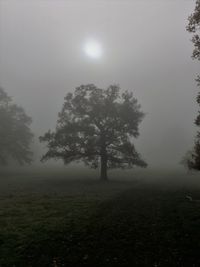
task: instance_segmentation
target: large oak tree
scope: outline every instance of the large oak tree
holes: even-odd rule
[[[0,87],[0,164],[6,164],[10,160],[14,160],[21,164],[30,163],[32,159],[32,154],[30,150],[30,146],[33,136],[30,130],[31,118],[27,116],[23,108],[13,103],[12,98],[8,96],[6,92]]]
[[[120,93],[120,88],[114,84],[105,89],[101,89],[92,84],[80,86],[76,88],[74,93],[67,94],[61,111],[58,116],[57,126],[54,132],[48,131],[44,136],[40,137],[40,142],[46,142],[48,150],[41,160],[47,160],[51,158],[62,159],[66,165],[73,161],[82,161],[91,167],[96,168],[101,164],[101,180],[107,180],[107,168],[129,168],[135,165],[146,167],[147,164],[141,159],[133,143],[133,138],[139,137],[139,132],[138,127],[144,116],[140,106],[137,101],[133,96],[133,94],[128,92]]]

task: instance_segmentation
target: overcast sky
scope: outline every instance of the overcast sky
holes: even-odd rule
[[[32,129],[38,137],[50,128],[54,128],[58,114],[63,103],[63,99],[67,92],[72,91],[81,84],[93,83],[100,87],[106,87],[113,83],[119,84],[121,88],[133,91],[143,109],[147,114],[140,127],[141,135],[135,142],[138,150],[151,166],[177,166],[185,152],[192,147],[196,130],[193,122],[197,114],[197,106],[195,100],[197,92],[196,84],[194,80],[199,71],[199,62],[195,62],[191,58],[193,46],[190,40],[192,36],[185,29],[187,22],[187,18],[193,11],[195,4],[193,0],[101,0],[75,0],[71,1],[51,0],[0,0],[0,84],[15,100],[19,104],[23,105],[26,111],[33,119]],[[91,38],[99,42],[103,49],[102,57],[98,59],[91,59],[84,53],[83,48],[86,42]]]

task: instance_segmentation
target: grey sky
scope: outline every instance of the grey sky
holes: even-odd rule
[[[194,80],[199,71],[199,63],[191,59],[192,49],[191,36],[185,29],[187,22],[187,18],[194,8],[195,1],[189,0],[131,0],[84,1],[34,0],[0,0],[0,84],[19,104],[23,105],[27,113],[33,117],[33,123],[32,128],[37,136],[54,127],[66,92],[71,91],[78,85],[88,83],[94,83],[98,86],[105,87],[112,83],[120,84],[122,89],[133,90],[147,115],[140,127],[142,133],[136,143],[138,149],[150,165],[155,166],[165,165],[172,166],[178,164],[185,152],[192,147],[195,130],[193,122],[197,113],[197,106],[195,102],[197,91],[196,84]],[[100,42],[104,51],[103,57],[97,61],[87,58],[83,51],[83,44],[89,38],[94,38]]]

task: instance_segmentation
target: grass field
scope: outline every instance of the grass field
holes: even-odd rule
[[[168,171],[138,170],[126,172],[116,171],[110,174],[110,181],[106,183],[98,182],[98,174],[94,172],[88,172],[84,169],[78,169],[71,169],[33,170],[19,171],[1,170],[0,177],[0,266],[39,267],[51,266],[55,267],[66,266],[147,266],[151,267],[162,266],[200,266],[200,202],[196,201],[190,202],[185,195],[190,195],[195,199],[200,199],[200,177],[196,175],[188,175],[183,172]]]

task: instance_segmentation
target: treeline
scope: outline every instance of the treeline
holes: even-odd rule
[[[64,103],[60,113],[58,115],[57,125],[54,131],[49,131],[40,137],[40,141],[47,143],[47,151],[40,160],[45,161],[52,158],[57,159],[62,159],[65,164],[75,161],[82,161],[87,165],[93,168],[101,167],[100,178],[107,181],[107,170],[113,168],[130,168],[136,165],[142,167],[147,167],[146,161],[142,160],[133,143],[133,138],[139,137],[139,126],[145,114],[141,111],[141,107],[136,98],[134,98],[133,93],[127,91],[121,92],[119,86],[112,85],[105,89],[99,88],[92,84],[78,86],[73,93],[68,93],[64,99]],[[12,99],[8,96],[4,90],[0,88],[0,159],[2,164],[6,164],[11,157],[21,164],[30,163],[32,154],[30,150],[30,146],[33,139],[33,135],[30,130],[31,118],[27,116],[23,108],[14,104]]]

